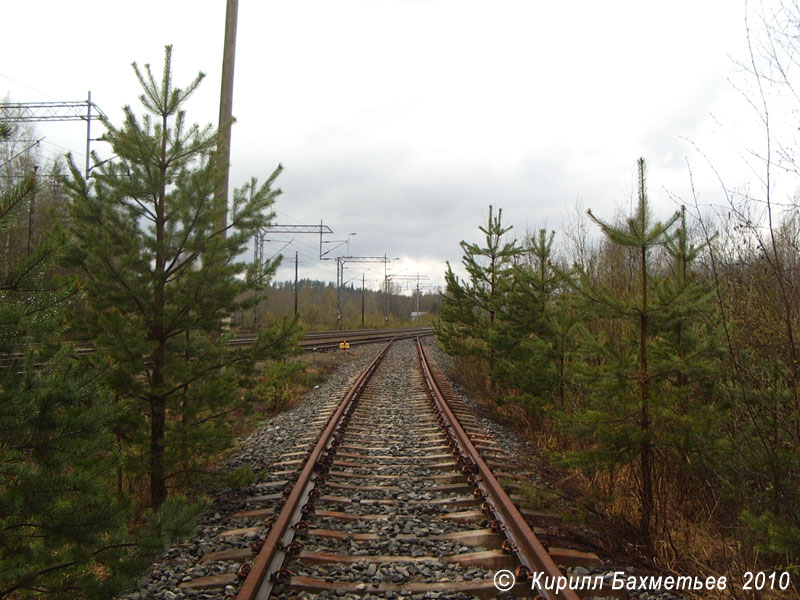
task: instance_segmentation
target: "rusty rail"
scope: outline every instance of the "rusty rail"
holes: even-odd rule
[[[356,401],[391,345],[391,340],[364,370],[341,401],[311,453],[284,505],[273,524],[263,545],[251,566],[248,574],[235,600],[267,600],[273,586],[272,576],[279,571],[295,534],[294,527],[302,516],[302,509],[308,500],[315,485],[316,472],[320,458],[335,446],[334,441],[336,434],[347,421]]]
[[[474,473],[474,479],[486,498],[486,507],[502,525],[503,532],[511,543],[513,549],[522,565],[528,569],[528,574],[517,572],[517,581],[523,581],[534,572],[544,572],[544,578],[559,578],[563,575],[522,515],[504,490],[482,458],[446,401],[438,386],[429,366],[421,341],[417,337],[417,346],[422,369],[437,412],[442,418],[450,437],[457,445],[463,464]],[[578,595],[571,589],[564,590],[557,594],[550,590],[540,589],[537,593],[548,600],[579,600]]]

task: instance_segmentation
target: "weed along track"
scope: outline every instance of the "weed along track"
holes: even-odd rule
[[[497,597],[496,574],[505,568],[517,579],[507,594],[551,599],[578,600],[572,590],[531,589],[531,573],[561,576],[554,559],[563,564],[597,559],[583,553],[544,548],[527,522],[495,477],[514,479],[514,460],[478,427],[477,421],[452,393],[442,393],[419,340],[389,342],[340,398],[331,399],[307,431],[292,432],[296,443],[271,466],[270,479],[255,486],[261,493],[244,498],[228,529],[217,534],[233,541],[228,549],[205,554],[200,560],[221,562],[219,575],[183,579],[183,591],[218,589],[221,597],[251,600],[271,598],[344,597],[391,598],[395,597],[436,598]]]

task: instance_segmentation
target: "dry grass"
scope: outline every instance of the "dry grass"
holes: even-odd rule
[[[260,398],[256,400],[253,407],[256,418],[239,414],[236,423],[236,437],[244,437],[256,428],[258,417],[269,417],[295,406],[304,396],[316,386],[320,384],[346,360],[347,356],[340,352],[330,353],[309,353],[298,356],[295,360],[300,362],[302,366],[301,372],[285,381],[283,387],[280,391],[282,397],[277,404],[274,399]],[[269,364],[264,364],[261,373],[254,378],[255,387],[270,383]]]
[[[690,494],[673,483],[660,481],[658,488],[658,515],[653,556],[647,556],[635,525],[640,520],[636,478],[630,466],[611,473],[597,473],[591,478],[578,471],[558,469],[548,466],[542,469],[550,483],[560,490],[559,497],[570,499],[579,513],[586,516],[604,551],[618,563],[633,564],[659,573],[703,577],[726,577],[727,589],[723,591],[704,591],[693,597],[724,600],[784,600],[799,597],[797,568],[792,575],[792,584],[788,590],[744,590],[745,573],[764,571],[768,576],[772,571],[766,569],[757,552],[742,541],[742,531],[735,525],[735,518],[725,520],[708,494]],[[478,361],[457,360],[457,379],[486,411],[491,411],[502,422],[522,434],[544,457],[555,451],[568,449],[574,441],[567,439],[546,422],[517,405],[496,406],[482,367]],[[555,505],[554,496],[531,487],[525,494],[531,506],[546,508]]]

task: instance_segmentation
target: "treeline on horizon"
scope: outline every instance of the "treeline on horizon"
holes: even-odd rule
[[[580,482],[579,505],[584,514],[599,513],[628,525],[627,535],[643,553],[674,569],[700,566],[737,576],[756,565],[796,569],[800,553],[800,382],[797,345],[800,328],[800,217],[794,208],[783,211],[780,219],[755,221],[753,216],[764,200],[740,195],[712,222],[684,209],[657,220],[648,201],[645,161],[637,163],[638,197],[634,214],[613,216],[587,212],[555,253],[556,232],[542,230],[516,238],[499,211],[490,207],[480,243],[461,242],[466,279],[448,270],[437,335],[445,349],[456,357],[472,386],[494,400],[519,423],[525,423],[532,441],[558,466],[572,472],[571,483]],[[602,240],[592,244],[589,227],[602,231]]]
[[[385,289],[375,290],[366,289],[362,291],[361,287],[351,283],[342,286],[343,314],[342,324],[344,329],[358,329],[362,327],[362,304],[364,319],[363,328],[402,327],[422,324],[431,325],[438,316],[441,295],[438,291],[420,290],[418,304],[415,289],[410,296],[405,294],[397,283],[390,282],[390,292],[387,297]],[[295,281],[272,282],[256,290],[247,292],[247,299],[257,299],[257,303],[250,309],[237,313],[233,325],[238,328],[247,331],[255,330],[262,325],[294,315],[295,299]],[[297,312],[300,322],[306,331],[318,331],[337,329],[338,293],[335,283],[308,279],[299,279],[297,289]],[[416,318],[411,317],[414,312],[425,313]]]

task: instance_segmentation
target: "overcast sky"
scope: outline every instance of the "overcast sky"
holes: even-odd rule
[[[610,1],[463,0],[240,0],[233,110],[232,185],[240,185],[253,175],[264,178],[281,162],[286,168],[278,183],[284,192],[276,206],[278,223],[327,224],[336,232],[325,240],[350,239],[350,255],[390,257],[395,273],[428,275],[431,284],[443,283],[444,262],[461,263],[460,240],[477,240],[490,203],[503,208],[503,218],[519,234],[545,226],[560,233],[577,202],[608,218],[631,205],[636,158],[648,159],[650,194],[658,217],[672,214],[677,198],[691,199],[687,160],[703,203],[721,202],[717,180],[692,144],[702,149],[732,186],[746,183],[747,174],[730,159],[733,144],[761,144],[757,121],[729,80],[739,81],[735,61],[746,57],[744,3],[734,0]],[[217,123],[225,6],[224,0],[94,1],[30,0],[2,5],[0,93],[21,102],[83,100],[91,89],[93,101],[113,120],[119,120],[123,104],[137,105],[138,86],[129,63],[150,63],[160,72],[165,44],[174,44],[175,83],[186,84],[200,70],[208,76],[187,107],[190,121]],[[301,276],[334,280],[335,264],[318,260],[318,235],[274,235],[265,253],[283,252],[288,257],[299,251]],[[83,162],[86,132],[83,123],[36,124],[46,156],[70,150]],[[360,280],[363,270],[372,288],[383,282],[383,265],[349,265],[344,278]],[[279,274],[280,280],[293,278],[293,265],[286,264]],[[96,149],[107,156],[107,147],[97,142]]]

